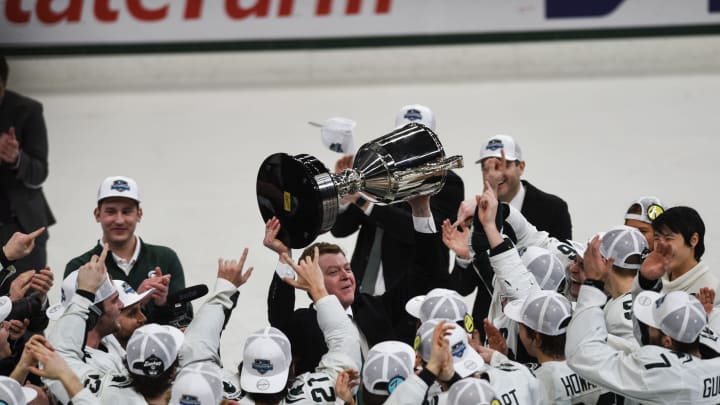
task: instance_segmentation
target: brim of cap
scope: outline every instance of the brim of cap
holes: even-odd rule
[[[24,387],[21,387],[25,398],[26,403],[28,403],[34,400],[37,396],[37,392],[33,389],[26,387],[22,386]]]
[[[659,323],[655,319],[653,311],[655,301],[661,296],[661,294],[653,291],[642,291],[635,299],[633,303],[633,315],[640,321],[645,324],[654,328],[659,329],[660,327]],[[651,303],[650,305],[637,305],[638,301],[642,299],[649,299]]]
[[[139,302],[143,301],[144,298],[153,293],[155,289],[154,288],[150,288],[150,289],[140,294],[135,293],[133,298],[128,300],[127,302],[121,300],[123,303],[124,307],[129,307]]]
[[[251,371],[246,369],[243,365],[243,372],[240,379],[241,387],[245,392],[256,393],[266,393],[270,394],[279,392],[283,390],[287,384],[288,370],[284,370],[284,372],[271,376],[258,376],[251,374]]]
[[[109,194],[98,197],[97,202],[99,202],[105,199],[112,198],[123,198],[134,201],[138,203],[142,201],[138,198],[131,197],[126,194],[122,194],[118,193],[116,194],[110,193],[112,194]]]
[[[59,319],[64,313],[66,308],[63,304],[59,303],[58,303],[51,306],[46,309],[46,316],[51,320],[55,321]]]
[[[461,378],[464,378],[478,372],[482,371],[484,363],[484,361],[478,352],[468,344],[462,357],[458,358],[453,358],[453,366],[455,370]]]
[[[699,336],[699,344],[704,346],[720,355],[720,339],[717,333],[708,325],[702,331]]]
[[[503,309],[503,313],[510,319],[518,323],[522,323],[522,316],[523,314],[522,309],[524,304],[524,300],[517,299],[507,303]]]
[[[645,223],[652,224],[652,221],[651,221],[646,217],[642,215],[636,214],[625,214],[624,219],[636,220]]]
[[[423,303],[427,295],[420,295],[412,298],[408,300],[405,306],[406,312],[415,318],[420,319],[420,310]]]
[[[477,160],[474,162],[477,164],[481,163],[485,160],[489,158],[496,158],[501,159],[502,155],[498,153],[497,155],[493,154],[483,155]],[[517,161],[522,159],[517,158],[514,154],[510,154],[506,153],[505,156],[506,161]]]

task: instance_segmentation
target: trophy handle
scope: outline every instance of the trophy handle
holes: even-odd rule
[[[463,158],[461,155],[455,155],[441,161],[427,163],[419,168],[422,173],[431,174],[441,171],[445,170],[462,168],[464,167]]]

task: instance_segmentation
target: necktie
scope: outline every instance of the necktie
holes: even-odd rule
[[[384,232],[382,228],[376,226],[373,244],[371,248],[369,258],[361,284],[360,291],[367,294],[374,295],[378,275],[382,256],[382,237]]]

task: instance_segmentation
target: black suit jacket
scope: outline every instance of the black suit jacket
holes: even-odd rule
[[[0,161],[0,187],[6,194],[13,208],[18,221],[23,231],[30,232],[40,227],[54,224],[55,220],[42,191],[41,187],[48,174],[48,146],[47,133],[41,103],[12,91],[6,90],[0,106],[0,132],[8,133],[10,127],[14,127],[16,136],[20,145],[20,159],[19,166],[16,170],[6,163]]]
[[[409,271],[413,262],[412,258],[416,249],[413,236],[413,224],[411,211],[409,205],[404,202],[391,205],[375,205],[369,215],[365,215],[363,211],[352,203],[346,211],[339,215],[331,231],[332,235],[339,238],[348,236],[359,230],[356,243],[351,260],[351,266],[355,274],[358,288],[362,281],[369,259],[377,227],[383,227],[381,257],[386,290],[392,289]],[[464,197],[464,185],[462,179],[452,171],[448,171],[445,184],[438,194],[431,197],[430,204],[437,230],[441,230],[442,221],[449,219],[454,223],[458,208]],[[444,259],[447,267],[449,263],[449,251],[444,248]]]
[[[567,203],[557,196],[543,192],[525,180],[521,180],[526,192],[521,211],[524,217],[539,230],[546,231],[552,236],[562,241],[565,241],[572,238],[572,225]]]
[[[355,300],[351,306],[355,323],[366,338],[370,347],[382,341],[391,340],[400,340],[412,345],[416,327],[416,320],[405,311],[404,306],[409,298],[427,293],[436,280],[442,280],[448,278],[447,265],[443,260],[442,252],[445,248],[442,243],[440,234],[425,234],[414,232],[414,237],[418,253],[415,257],[416,264],[401,282],[381,296],[374,296],[356,292]],[[271,283],[268,298],[268,315],[270,324],[284,332],[289,338],[296,363],[296,374],[314,370],[321,358],[328,350],[321,330],[318,325],[315,310],[312,306],[294,311],[295,297],[294,288],[286,284],[275,274]]]

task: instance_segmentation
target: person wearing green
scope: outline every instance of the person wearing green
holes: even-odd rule
[[[151,299],[144,309],[148,323],[168,324],[174,317],[167,303],[168,294],[185,288],[184,272],[177,254],[169,247],[147,244],[135,234],[135,230],[143,215],[137,183],[132,178],[121,176],[112,176],[105,179],[98,190],[97,205],[94,211],[95,220],[101,225],[103,234],[101,239],[92,249],[69,261],[65,269],[65,276],[87,263],[93,255],[99,255],[102,250],[102,243],[108,243],[111,252],[106,259],[107,272],[113,280],[124,280],[139,293],[154,288]],[[191,314],[192,310],[190,306],[187,310]]]

